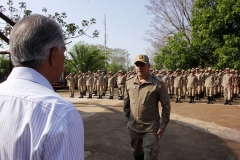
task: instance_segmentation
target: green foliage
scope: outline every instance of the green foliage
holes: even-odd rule
[[[178,68],[187,69],[192,67],[190,66],[197,66],[199,65],[198,60],[198,55],[194,54],[190,44],[183,34],[179,32],[172,37],[168,37],[168,41],[167,45],[162,48],[161,47],[161,52],[155,54],[154,63],[154,68],[157,69],[165,68],[168,69],[174,69]]]
[[[115,49],[108,49],[107,57],[108,61],[107,67],[107,71],[113,71],[111,72],[115,73],[120,70],[122,70],[124,72],[128,71],[130,66],[129,53],[128,51],[124,49],[117,48]]]
[[[65,63],[65,69],[69,72],[75,73],[79,71],[85,72],[90,71],[94,72],[99,69],[104,69],[105,67],[104,68],[105,62],[104,64],[105,59],[104,52],[97,48],[97,46],[85,44],[82,42],[78,42],[80,43],[77,43],[72,47],[68,53],[69,55],[70,56],[66,58]]]
[[[193,33],[194,38],[192,43],[195,48],[198,48],[197,53],[198,54],[209,58],[205,58],[206,65],[211,65],[215,68],[220,68],[224,69],[226,67],[235,68],[239,68],[240,66],[239,60],[240,56],[239,48],[240,46],[240,27],[239,23],[240,13],[240,1],[232,0],[225,1],[221,0],[196,0],[193,12],[193,17],[191,22]]]
[[[61,13],[56,12],[53,14],[47,14],[47,9],[44,7],[42,10],[42,12],[44,12],[46,16],[54,20],[59,23],[60,26],[62,27],[64,35],[65,36],[66,44],[71,43],[71,41],[69,42],[67,42],[70,39],[78,37],[84,35],[89,37],[92,38],[98,37],[99,33],[97,30],[94,31],[91,36],[86,33],[86,32],[90,27],[92,24],[96,24],[96,19],[93,18],[88,21],[87,20],[83,20],[81,25],[83,26],[79,27],[76,23],[68,23],[64,20],[68,17],[67,16],[65,12]],[[31,15],[32,11],[27,9],[27,6],[25,2],[20,2],[19,5],[19,9],[15,8],[13,5],[13,0],[8,0],[6,9],[3,5],[0,5],[0,12],[4,13],[8,7],[9,15],[5,15],[7,16],[15,22],[16,22],[22,18],[23,17]],[[5,25],[3,30],[0,30],[5,36],[9,36],[12,26],[4,22],[3,24]],[[4,42],[0,40],[0,46],[2,47],[3,46],[1,43],[5,43]]]
[[[10,72],[10,63],[9,56],[5,55],[0,55],[0,76],[5,77],[3,76],[8,76],[8,75]]]

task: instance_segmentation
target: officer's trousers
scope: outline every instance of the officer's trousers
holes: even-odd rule
[[[110,96],[114,96],[114,86],[113,85],[109,85],[108,88]]]
[[[97,85],[97,91],[98,95],[102,95],[103,91],[103,85]]]
[[[231,87],[229,86],[224,86],[223,93],[224,91],[224,100],[231,100]]]
[[[187,91],[187,87],[188,86],[184,85],[182,87],[182,95],[185,96]]]
[[[191,96],[195,96],[195,87],[188,87],[188,95]]]
[[[140,156],[144,154],[144,160],[156,160],[158,156],[159,146],[159,144],[157,138],[157,133],[152,132],[148,133],[139,133],[134,131],[129,128],[129,132],[130,138],[131,149],[133,153],[133,156]]]
[[[119,92],[120,96],[123,96],[124,98],[125,85],[118,85],[118,88],[120,88],[120,94]]]
[[[70,87],[69,85],[69,90],[71,94],[74,94],[74,90],[75,86],[71,85]]]
[[[92,88],[94,87],[90,86],[87,86],[88,94],[92,94]]]
[[[85,86],[83,85],[78,85],[79,92],[82,93],[85,91]]]
[[[201,94],[202,88],[202,86],[200,85],[198,85],[196,91],[197,94]]]
[[[213,93],[213,87],[206,87],[206,96],[208,96],[212,97]]]
[[[174,92],[175,98],[180,98],[182,89],[179,87],[174,87]]]

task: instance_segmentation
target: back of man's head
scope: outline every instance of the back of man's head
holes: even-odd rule
[[[10,48],[11,58],[12,62],[15,67],[21,66],[28,67],[36,69],[40,67],[49,56],[50,52],[53,47],[57,46],[59,51],[64,47],[64,39],[63,35],[62,30],[58,23],[44,16],[38,14],[34,14],[29,16],[25,17],[16,23],[13,28],[10,35]]]

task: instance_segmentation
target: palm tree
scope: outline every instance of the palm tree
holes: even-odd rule
[[[98,46],[90,45],[86,44],[82,42],[80,42],[76,44],[70,49],[70,52],[68,52],[69,56],[69,57],[66,58],[65,65],[66,70],[69,72],[75,73],[79,71],[86,72],[90,70],[91,71],[95,71],[99,69],[104,69],[105,63],[104,65],[105,59],[104,52],[101,50],[96,47]]]

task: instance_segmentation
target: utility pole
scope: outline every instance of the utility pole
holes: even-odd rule
[[[106,70],[107,62],[107,49],[106,45],[107,41],[106,32],[106,18],[104,13],[104,27],[105,31],[104,38],[104,45],[105,49],[104,47],[105,51],[105,68]]]

